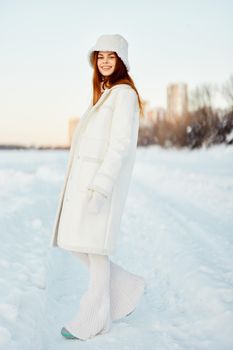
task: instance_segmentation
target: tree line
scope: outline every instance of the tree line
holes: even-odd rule
[[[228,81],[220,87],[207,83],[197,87],[190,91],[189,96],[189,105],[188,112],[180,118],[164,118],[155,120],[154,123],[149,126],[139,126],[138,145],[147,146],[147,145],[156,144],[166,148],[171,147],[187,147],[192,149],[204,146],[208,147],[215,144],[224,143],[228,145],[233,144],[233,75],[231,75]],[[214,108],[214,100],[216,96],[217,92],[224,98],[227,103],[227,107],[223,110]]]

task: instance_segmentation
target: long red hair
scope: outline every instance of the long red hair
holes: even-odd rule
[[[94,51],[92,54],[91,59],[93,66],[94,71],[93,72],[93,105],[98,101],[101,95],[101,82],[103,82],[103,87],[111,88],[112,87],[119,84],[127,84],[131,86],[135,91],[137,95],[138,99],[139,107],[140,111],[140,115],[142,118],[144,114],[143,107],[143,103],[136,88],[133,80],[128,73],[126,67],[121,59],[117,54],[115,51],[115,53],[117,58],[116,60],[116,64],[114,72],[109,76],[103,78],[103,77],[99,71],[97,64],[98,51]]]

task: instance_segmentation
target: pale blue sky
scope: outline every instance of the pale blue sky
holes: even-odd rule
[[[42,144],[66,144],[68,140],[68,118],[80,116],[86,109],[91,89],[92,70],[87,61],[87,52],[101,34],[112,34],[119,33],[129,41],[129,60],[131,68],[130,73],[142,97],[150,102],[151,106],[166,106],[166,88],[169,83],[179,81],[187,83],[190,89],[196,85],[208,82],[220,85],[227,80],[233,71],[233,0],[155,0],[133,1],[121,0],[83,1],[75,0],[6,1],[0,0],[0,125],[0,143],[11,142]]]

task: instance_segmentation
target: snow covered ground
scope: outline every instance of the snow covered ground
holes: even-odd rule
[[[117,252],[112,259],[129,270],[143,276],[147,282],[147,290],[135,312],[128,317],[114,323],[111,332],[88,341],[67,341],[60,334],[60,329],[78,307],[79,300],[87,286],[88,278],[85,267],[67,251],[48,247],[60,189],[64,177],[68,156],[68,151],[0,151],[0,158],[0,303],[0,348],[6,350],[37,350],[82,349],[117,350],[121,349],[192,350],[233,350],[233,147],[219,146],[208,149],[194,150],[165,150],[153,145],[147,148],[138,148],[136,161],[122,222],[122,235],[119,241]]]

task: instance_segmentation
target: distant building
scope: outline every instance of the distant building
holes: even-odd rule
[[[173,83],[175,84],[170,84],[167,88],[167,118],[170,120],[174,120],[183,116],[187,115],[188,109],[188,99],[187,88],[187,84],[183,83]]]
[[[140,125],[141,127],[146,126],[149,124],[150,124],[150,120],[148,118],[149,105],[149,101],[147,100],[142,99],[143,114],[143,118],[140,118]]]
[[[144,114],[144,118],[142,119],[141,120],[141,126],[147,126],[149,127],[153,125],[157,120],[158,119],[164,119],[166,115],[166,110],[162,107],[158,106],[153,108],[150,107],[150,104],[148,100],[144,100],[143,103]]]
[[[161,107],[155,107],[148,110],[147,115],[147,119],[148,119],[153,123],[155,123],[158,119],[161,120],[165,119],[166,115],[166,111],[165,108]]]
[[[69,119],[69,146],[71,145],[71,141],[72,139],[73,133],[77,124],[80,120],[80,118],[73,118]]]

